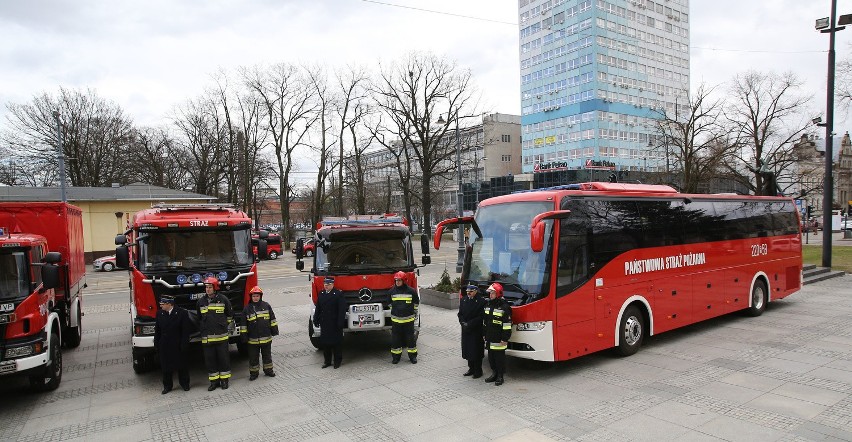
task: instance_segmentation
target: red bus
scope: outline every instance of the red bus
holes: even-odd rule
[[[646,337],[740,310],[754,317],[763,313],[767,304],[800,290],[802,266],[800,224],[795,204],[791,198],[711,194],[681,194],[669,186],[611,183],[582,183],[494,197],[481,202],[475,216],[449,219],[438,224],[433,241],[437,250],[444,227],[455,224],[470,226],[461,280],[484,289],[492,282],[500,282],[511,305],[514,327],[507,353],[516,357],[547,361],[567,360],[614,347],[624,356],[637,352]]]

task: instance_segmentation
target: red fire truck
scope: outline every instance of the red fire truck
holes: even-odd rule
[[[798,212],[791,198],[719,194],[681,194],[669,186],[594,182],[568,185],[495,197],[481,202],[475,216],[450,219],[440,222],[433,238],[437,250],[445,226],[458,224],[471,226],[461,281],[478,286],[483,292],[493,281],[503,284],[505,297],[512,305],[513,330],[506,353],[520,358],[560,362],[612,347],[624,357],[637,352],[647,337],[733,312],[756,316],[762,314],[769,304],[796,292],[801,288],[802,251]]]
[[[73,205],[61,202],[28,203],[0,203],[0,351],[0,375],[15,374],[29,375],[32,388],[41,391],[52,390],[58,387],[62,374],[62,355],[59,349],[61,344],[71,348],[79,346],[82,334],[82,291],[85,286],[85,268],[83,244],[82,211]]]
[[[398,271],[405,272],[405,283],[419,291],[417,266],[413,257],[412,237],[407,219],[393,214],[379,215],[354,215],[347,218],[325,218],[317,226],[314,238],[315,248],[313,259],[311,293],[312,303],[308,327],[308,332],[311,342],[315,347],[319,346],[318,338],[321,331],[313,326],[312,319],[318,294],[323,290],[323,280],[328,276],[335,276],[335,288],[341,291],[349,306],[344,332],[354,332],[390,329],[390,297],[387,292],[393,287],[393,274]],[[297,270],[304,270],[304,239],[299,239],[296,246]],[[425,266],[431,262],[427,236],[421,237],[422,262]],[[419,330],[419,316],[415,326]]]
[[[220,292],[232,302],[235,318],[230,322],[231,342],[237,344],[241,353],[245,353],[248,347],[239,340],[239,327],[234,327],[234,321],[239,321],[243,308],[249,300],[249,290],[257,284],[257,272],[250,234],[251,220],[245,213],[225,204],[160,204],[135,214],[131,228],[124,234],[116,236],[116,260],[119,267],[127,267],[130,272],[132,348],[134,370],[138,373],[146,371],[155,364],[153,341],[155,318],[160,297],[164,295],[174,296],[176,305],[189,311],[191,319],[197,324],[196,302],[204,294],[203,279],[212,276],[220,279]],[[266,254],[265,242],[261,242],[259,253]],[[196,333],[192,338],[193,343],[200,340]]]

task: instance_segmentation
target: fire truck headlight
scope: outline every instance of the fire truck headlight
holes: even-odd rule
[[[11,359],[29,356],[35,353],[34,348],[32,343],[27,345],[9,348],[7,348],[5,352],[4,359]]]
[[[516,324],[516,330],[521,331],[539,331],[544,329],[547,323],[543,321],[539,321],[537,322],[520,323]]]
[[[134,326],[134,331],[136,336],[155,335],[155,325],[138,325],[138,324]]]

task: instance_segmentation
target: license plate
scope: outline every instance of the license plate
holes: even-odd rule
[[[189,297],[190,300],[196,300],[201,298],[204,294],[202,293],[193,293],[195,294],[190,294]]]
[[[0,304],[0,311],[10,312],[15,310],[14,305],[14,303],[2,303],[4,304]]]
[[[365,304],[363,305],[355,305],[351,306],[353,313],[368,313],[373,312],[373,313],[381,311],[381,304]]]
[[[13,314],[4,314],[0,315],[0,324],[5,324],[10,323],[15,321],[15,315]]]
[[[15,372],[17,369],[16,361],[8,361],[0,363],[0,374],[10,373],[11,372]]]

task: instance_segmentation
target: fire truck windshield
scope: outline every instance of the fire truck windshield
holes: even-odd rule
[[[170,269],[205,270],[211,267],[252,265],[250,234],[248,228],[240,230],[207,230],[155,231],[146,233],[147,237],[140,238],[138,255],[140,270],[163,270]]]
[[[409,236],[406,228],[395,229],[366,228],[331,233],[330,237],[321,242],[316,249],[316,267],[318,271],[328,272],[332,274],[355,272],[366,270],[376,271],[377,270],[397,271],[401,269],[413,268],[414,264],[411,257]]]
[[[544,248],[540,253],[533,252],[530,247],[530,225],[534,216],[545,211],[553,210],[553,202],[538,201],[509,203],[481,206],[476,214],[476,222],[483,236],[480,237],[472,231],[470,237],[468,272],[468,280],[474,283],[484,284],[498,281],[504,285],[504,296],[516,305],[524,304],[547,296],[549,290],[552,221],[547,221]]]
[[[29,295],[29,277],[27,269],[26,255],[24,251],[4,251],[0,256],[0,300],[16,299]]]

